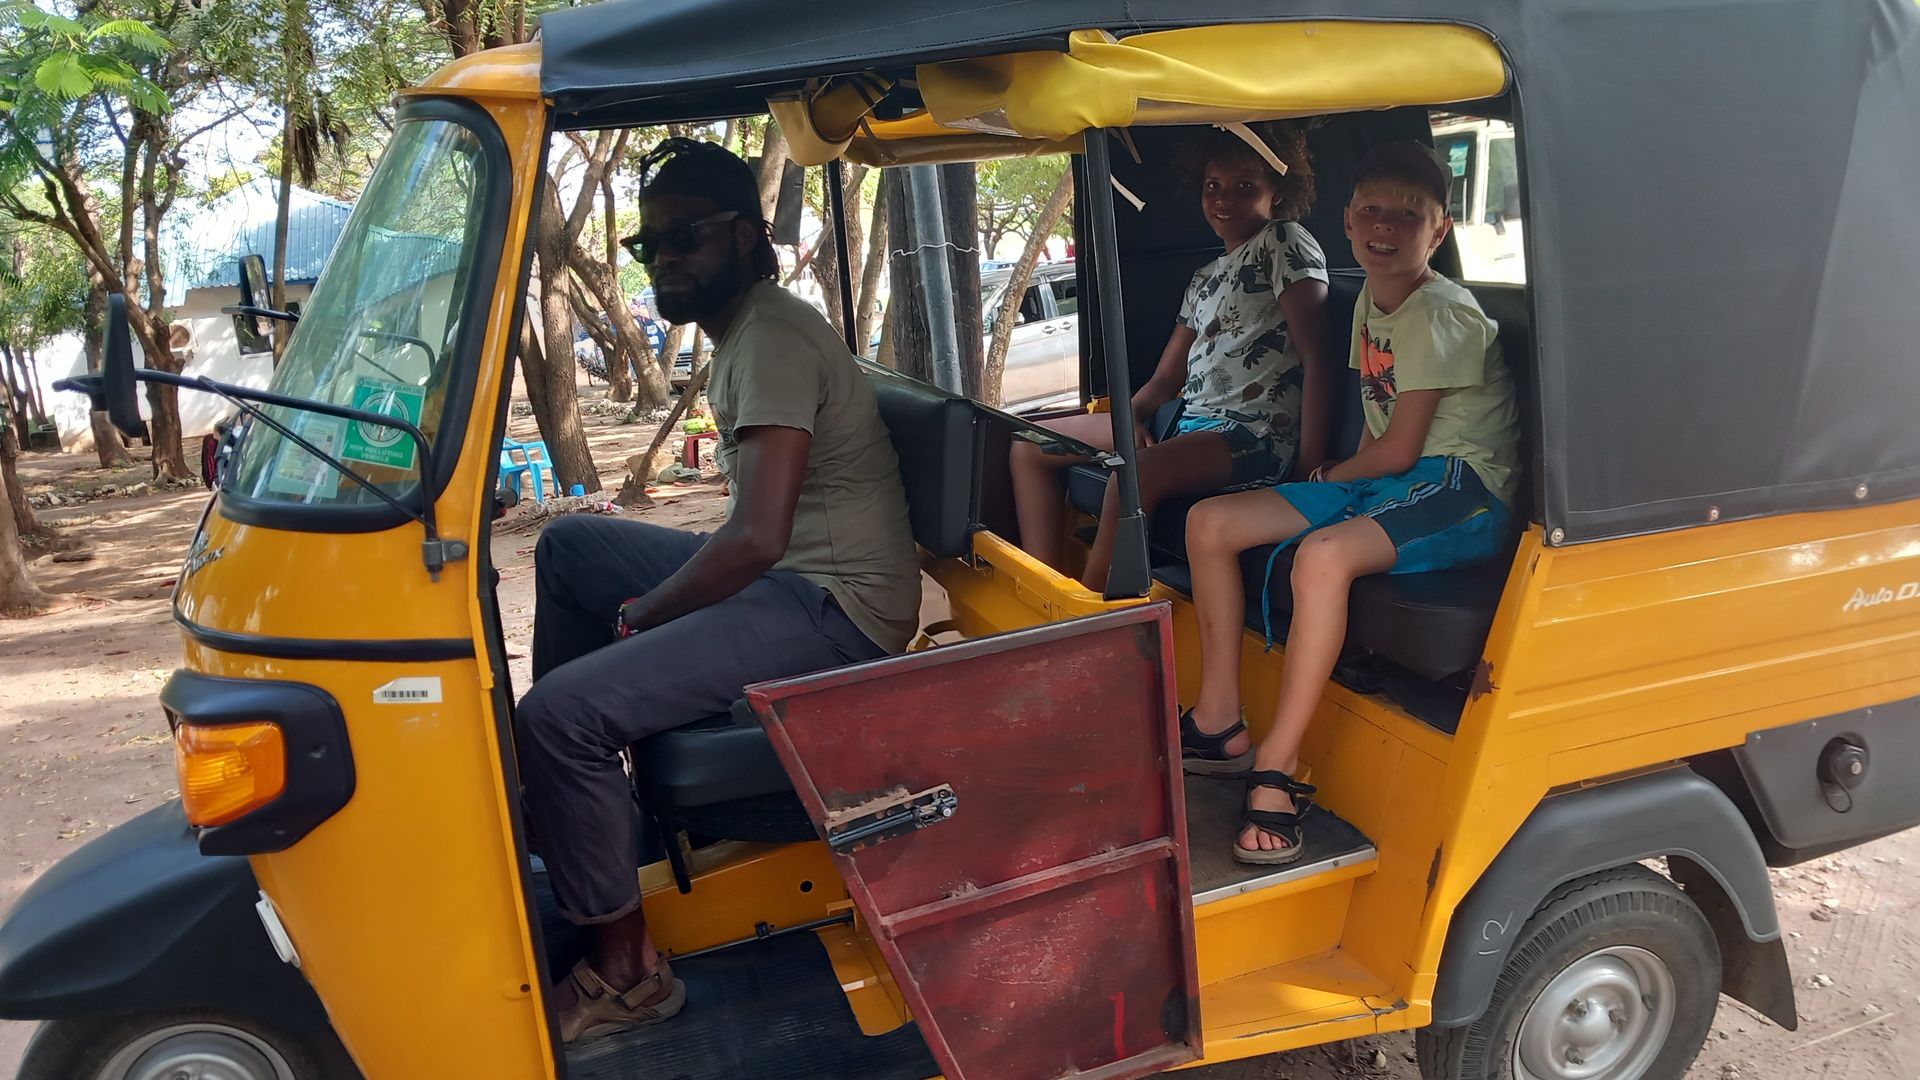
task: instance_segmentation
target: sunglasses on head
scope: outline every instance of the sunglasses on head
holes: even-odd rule
[[[727,210],[699,219],[652,231],[643,231],[619,241],[636,261],[643,265],[653,264],[662,248],[677,254],[688,254],[698,249],[704,241],[700,229],[704,226],[732,221],[740,217],[740,210]]]

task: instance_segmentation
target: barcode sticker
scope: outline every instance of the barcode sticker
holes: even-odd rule
[[[439,677],[402,677],[394,680],[375,689],[372,694],[374,703],[397,704],[422,704],[439,703],[443,701],[442,682]]]

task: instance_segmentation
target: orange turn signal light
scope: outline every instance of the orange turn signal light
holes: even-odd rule
[[[174,730],[175,757],[184,809],[190,825],[215,826],[231,822],[277,798],[285,789],[286,761],[284,737],[278,725],[266,722],[219,725],[198,725],[181,721]]]

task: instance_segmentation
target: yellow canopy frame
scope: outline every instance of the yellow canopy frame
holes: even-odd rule
[[[826,84],[803,98],[769,102],[801,165],[816,165],[841,155],[869,164],[884,165],[1006,157],[1077,150],[1085,130],[1136,125],[1246,122],[1414,105],[1449,104],[1496,96],[1506,88],[1507,68],[1499,49],[1488,35],[1469,26],[1402,22],[1304,21],[1190,28],[1146,33],[1120,39],[1097,29],[1074,32],[1065,52],[1027,52],[923,65],[915,71],[925,110],[891,122],[870,120],[867,115],[888,84],[871,74]]]

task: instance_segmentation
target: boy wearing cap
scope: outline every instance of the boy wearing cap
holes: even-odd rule
[[[638,887],[632,796],[619,754],[646,736],[725,713],[746,684],[860,662],[903,650],[917,628],[921,580],[896,456],[868,380],[824,316],[776,285],[778,267],[754,178],[746,163],[715,144],[672,138],[643,161],[642,231],[624,243],[651,275],[660,314],[673,323],[697,322],[715,344],[708,396],[719,428],[718,461],[731,486],[726,521],[710,536],[598,516],[566,517],[546,527],[536,549],[535,682],[516,710],[517,748],[528,808],[560,909],[571,921],[594,927],[593,948],[552,993],[561,1035],[566,1042],[669,1019],[685,1005],[685,991],[648,935]]]
[[[1301,741],[1344,644],[1351,583],[1366,574],[1428,572],[1490,558],[1507,543],[1518,480],[1518,414],[1514,388],[1496,339],[1497,327],[1466,289],[1433,271],[1428,262],[1448,233],[1447,175],[1428,149],[1413,142],[1378,147],[1359,162],[1344,227],[1367,280],[1355,309],[1350,365],[1359,371],[1366,430],[1354,456],[1316,468],[1307,481],[1209,499],[1196,506],[1188,518],[1187,540],[1203,656],[1202,687],[1194,708],[1181,716],[1184,767],[1195,774],[1248,776],[1248,799],[1233,854],[1242,861],[1261,864],[1291,863],[1303,851],[1302,819],[1315,788],[1294,779]],[[1255,751],[1239,701],[1239,663],[1246,602],[1239,554],[1256,546],[1298,543],[1291,578],[1293,609],[1281,685],[1271,729]]]

